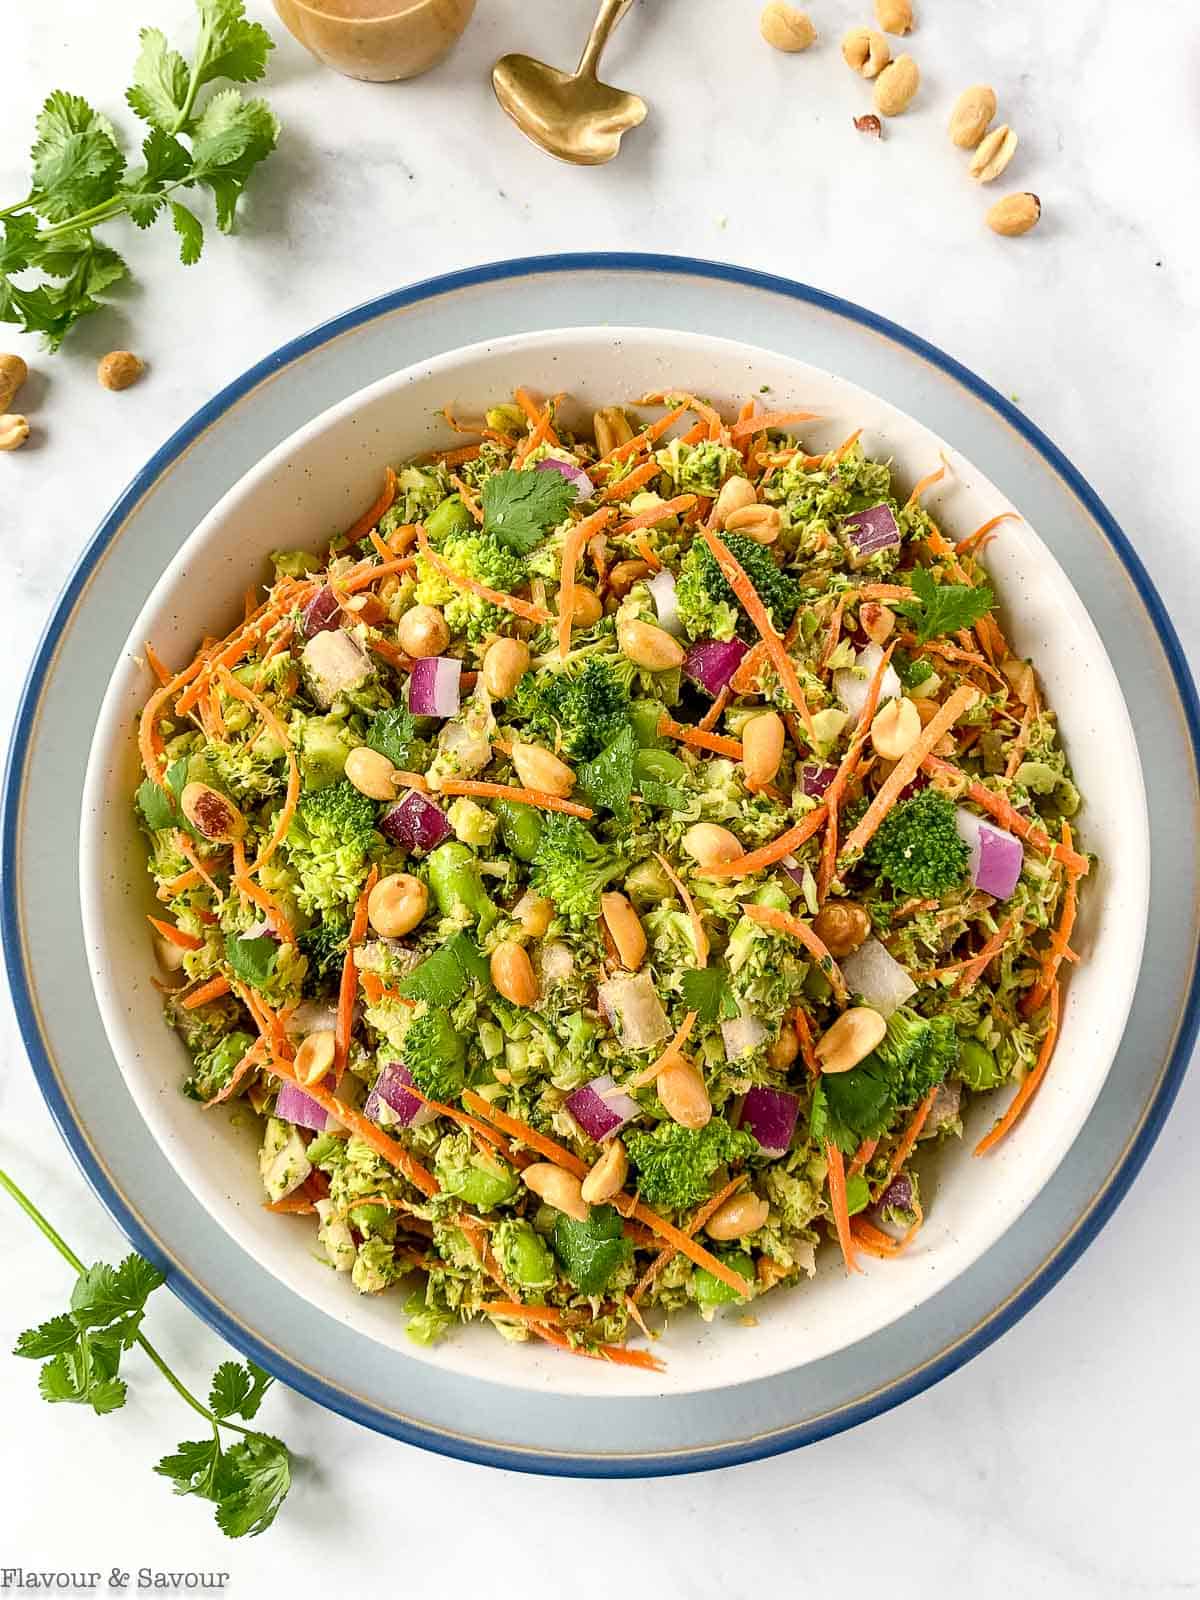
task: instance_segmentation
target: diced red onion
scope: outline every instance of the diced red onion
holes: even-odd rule
[[[416,660],[411,670],[409,685],[409,709],[414,716],[445,718],[454,716],[459,711],[462,662],[457,658],[434,656]]]
[[[857,654],[855,668],[842,668],[833,673],[833,683],[835,694],[848,714],[856,721],[865,706],[873,679],[883,655],[882,647],[872,642]],[[881,706],[887,699],[901,696],[902,685],[894,669],[889,664],[883,675],[878,702]]]
[[[632,1098],[615,1086],[611,1076],[604,1075],[594,1079],[572,1092],[565,1100],[565,1107],[584,1131],[594,1140],[600,1142],[617,1132],[639,1114],[640,1107]]]
[[[434,1119],[437,1113],[419,1098],[407,1091],[414,1081],[410,1069],[398,1062],[388,1062],[383,1064],[378,1078],[365,1103],[364,1113],[368,1118],[382,1126],[418,1127]]]
[[[722,1020],[720,1025],[727,1061],[735,1062],[756,1048],[767,1036],[768,1030],[759,1018],[745,1010],[736,1018]]]
[[[678,613],[676,595],[676,581],[674,575],[664,568],[647,581],[647,587],[653,597],[659,626],[674,636],[682,638],[683,630]]]
[[[578,499],[583,500],[591,499],[595,492],[595,486],[586,472],[580,466],[548,456],[535,464],[534,470],[543,471],[549,470],[558,472],[576,488]]]
[[[747,1091],[742,1103],[740,1126],[750,1132],[758,1142],[763,1154],[772,1158],[783,1157],[790,1147],[798,1116],[799,1100],[795,1094],[770,1087],[757,1085]]]
[[[894,514],[887,504],[879,504],[849,514],[843,521],[842,528],[850,545],[852,565],[860,565],[881,550],[898,547],[901,542],[901,534]]]
[[[611,978],[598,986],[599,1003],[612,1024],[624,1049],[646,1049],[665,1039],[670,1033],[670,1023],[649,974],[643,973]]]
[[[378,824],[380,831],[393,841],[409,848],[430,851],[445,840],[452,832],[451,825],[438,806],[415,790],[410,790],[403,798],[384,813]]]
[[[327,585],[322,587],[304,607],[301,619],[301,628],[305,638],[310,638],[318,633],[330,630],[339,626],[341,611],[340,603],[331,588]]]
[[[260,919],[238,936],[241,940],[247,940],[268,937],[279,943],[279,935],[266,919]]]
[[[683,669],[685,674],[715,699],[725,688],[748,650],[748,646],[737,639],[729,641],[703,641],[693,645],[687,653]]]
[[[802,791],[806,797],[819,798],[826,793],[838,770],[835,766],[816,763],[805,763],[800,769],[799,773]]]
[[[1013,893],[1021,874],[1024,858],[1023,846],[1016,836],[979,817],[964,807],[955,809],[958,835],[970,846],[969,869],[972,885],[1002,901]]]
[[[915,993],[917,987],[903,966],[894,959],[879,940],[872,937],[839,963],[849,991],[862,996],[866,1003],[886,1018]]]
[[[894,1178],[880,1197],[878,1204],[879,1209],[892,1208],[904,1211],[911,1210],[913,1198],[913,1184],[907,1174],[901,1173]]]
[[[786,873],[797,885],[802,887],[804,883],[804,869],[793,855],[788,854],[781,859],[780,864]]]
[[[319,1133],[326,1131],[330,1119],[326,1110],[295,1084],[285,1081],[280,1084],[273,1114],[280,1119]]]

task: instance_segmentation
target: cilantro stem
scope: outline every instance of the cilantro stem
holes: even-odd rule
[[[254,1431],[227,1420],[218,1421],[211,1410],[189,1391],[146,1337],[139,1331],[135,1336],[135,1341],[179,1396],[196,1412],[212,1425],[215,1431],[220,1426],[227,1427],[248,1436],[254,1435]],[[0,1188],[6,1190],[36,1226],[80,1276],[87,1271],[84,1263],[71,1249],[50,1223],[7,1173],[0,1167]]]
[[[0,220],[10,217],[26,209],[32,204],[36,197],[35,193],[31,191],[24,199],[0,210]]]

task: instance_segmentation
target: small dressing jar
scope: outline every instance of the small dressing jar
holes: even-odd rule
[[[290,32],[320,61],[346,76],[369,81],[393,81],[417,76],[438,63],[455,44],[472,16],[476,0],[274,0],[276,12]]]

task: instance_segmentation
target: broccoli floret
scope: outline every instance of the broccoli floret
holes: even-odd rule
[[[888,1020],[886,1036],[874,1052],[886,1069],[898,1106],[915,1105],[957,1065],[959,1046],[953,1022],[945,1017],[924,1018],[908,1006],[899,1006]]]
[[[954,802],[936,789],[927,788],[908,799],[900,801],[886,817],[865,850],[864,863],[904,894],[936,899],[964,883],[970,850],[956,830]]]
[[[318,998],[337,986],[342,969],[349,933],[349,921],[331,914],[319,920],[308,929],[299,934],[297,942],[308,961],[303,993],[307,998]]]
[[[630,711],[628,680],[620,670],[598,656],[588,656],[577,670],[565,669],[559,672],[527,673],[520,681],[508,707],[508,718],[525,724],[525,733],[533,739],[561,749],[568,758],[585,761],[597,756],[628,723]]]
[[[635,1131],[626,1135],[627,1152],[638,1173],[640,1193],[652,1206],[675,1211],[699,1204],[708,1197],[711,1178],[720,1165],[748,1158],[758,1147],[752,1135],[734,1128],[717,1116],[702,1128],[694,1131],[673,1122],[663,1123],[652,1133]]]
[[[675,593],[680,620],[691,638],[732,638],[737,631],[749,639],[757,638],[756,630],[738,603],[713,554],[702,540],[696,539],[683,560]],[[727,533],[723,541],[744,570],[778,631],[785,632],[799,606],[800,586],[780,570],[768,548],[739,533]]]
[[[579,819],[550,812],[544,820],[538,845],[530,869],[531,884],[536,891],[552,901],[560,915],[567,917],[576,927],[581,926],[598,913],[600,895],[605,886],[624,870],[627,861],[620,851],[599,841]]]
[[[237,1066],[255,1041],[249,1033],[239,1030],[228,1034],[211,1048],[198,1053],[194,1059],[193,1070],[183,1086],[183,1093],[190,1098],[202,1102],[210,1100],[221,1090],[227,1087]]]
[[[403,1061],[408,1068],[417,1087],[426,1096],[443,1102],[455,1098],[463,1087],[466,1056],[466,1041],[457,1033],[444,1010],[427,1010],[413,1019],[403,1035]]]
[[[470,642],[475,643],[511,620],[508,611],[474,594],[460,589],[418,556],[415,600],[419,603],[441,606],[452,634],[465,633]],[[522,560],[490,534],[480,531],[451,534],[440,547],[439,555],[456,571],[500,592],[512,594],[526,579],[527,575]]]
[[[344,779],[326,787],[303,794],[285,840],[289,858],[299,877],[296,899],[303,911],[342,914],[359,892],[367,867],[368,852],[375,840],[375,804]]]
[[[713,441],[704,441],[691,446],[684,444],[681,439],[676,439],[665,449],[657,453],[657,460],[671,476],[678,492],[690,491],[709,496],[716,495],[725,479],[732,473],[742,471],[742,460],[739,452],[733,447]]]

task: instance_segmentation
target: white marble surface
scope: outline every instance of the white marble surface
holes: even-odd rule
[[[653,115],[612,168],[563,169],[520,140],[493,107],[486,70],[502,49],[532,48],[565,63],[591,14],[586,0],[480,0],[478,17],[451,62],[415,85],[376,88],[335,79],[283,38],[267,86],[287,130],[235,241],[217,240],[204,264],[185,275],[166,236],[131,241],[138,287],[52,361],[0,329],[38,370],[23,396],[37,433],[25,452],[0,459],[0,621],[12,670],[0,686],[0,717],[7,726],[21,672],[53,598],[95,521],[150,451],[220,385],[280,342],[335,311],[418,276],[499,256],[580,247],[672,249],[782,271],[873,306],[939,343],[1021,402],[1095,483],[1142,552],[1195,659],[1200,571],[1194,528],[1200,152],[1196,89],[1200,37],[1173,0],[1045,6],[1041,0],[918,0],[921,100],[879,145],[851,128],[869,95],[841,62],[836,42],[845,26],[867,20],[864,0],[812,0],[821,42],[806,57],[778,57],[757,40],[755,0],[642,0],[613,44],[610,77],[647,94]],[[414,1452],[277,1392],[267,1417],[301,1455],[298,1483],[279,1525],[262,1541],[230,1546],[197,1503],[173,1499],[148,1466],[187,1429],[172,1396],[141,1372],[125,1414],[105,1421],[40,1404],[31,1365],[0,1359],[0,1567],[227,1570],[233,1595],[275,1595],[300,1585],[339,1595],[432,1597],[472,1582],[501,1599],[537,1600],[584,1588],[580,1565],[600,1550],[613,1587],[676,1597],[848,1592],[1077,1599],[1200,1593],[1194,1367],[1200,1279],[1192,1216],[1200,1080],[1192,1077],[1144,1173],[1114,1221],[1061,1286],[998,1345],[928,1394],[857,1431],[785,1458],[711,1476],[646,1484],[605,1484],[504,1476]],[[40,96],[61,83],[116,113],[139,24],[191,28],[185,0],[43,0],[5,10],[0,58],[0,195],[24,193],[24,151]],[[1,1014],[0,1151],[88,1259],[121,1246],[51,1128],[6,1007]],[[981,224],[986,202],[943,133],[953,93],[979,79],[992,81],[1023,142],[1010,183],[1041,194],[1045,220],[1027,240],[996,240]],[[62,1304],[65,1276],[42,1240],[5,1210],[0,1344]],[[182,1370],[200,1381],[220,1356],[219,1341],[164,1297],[152,1331]],[[130,345],[152,364],[145,383],[121,397],[101,393],[90,374],[97,354]]]

